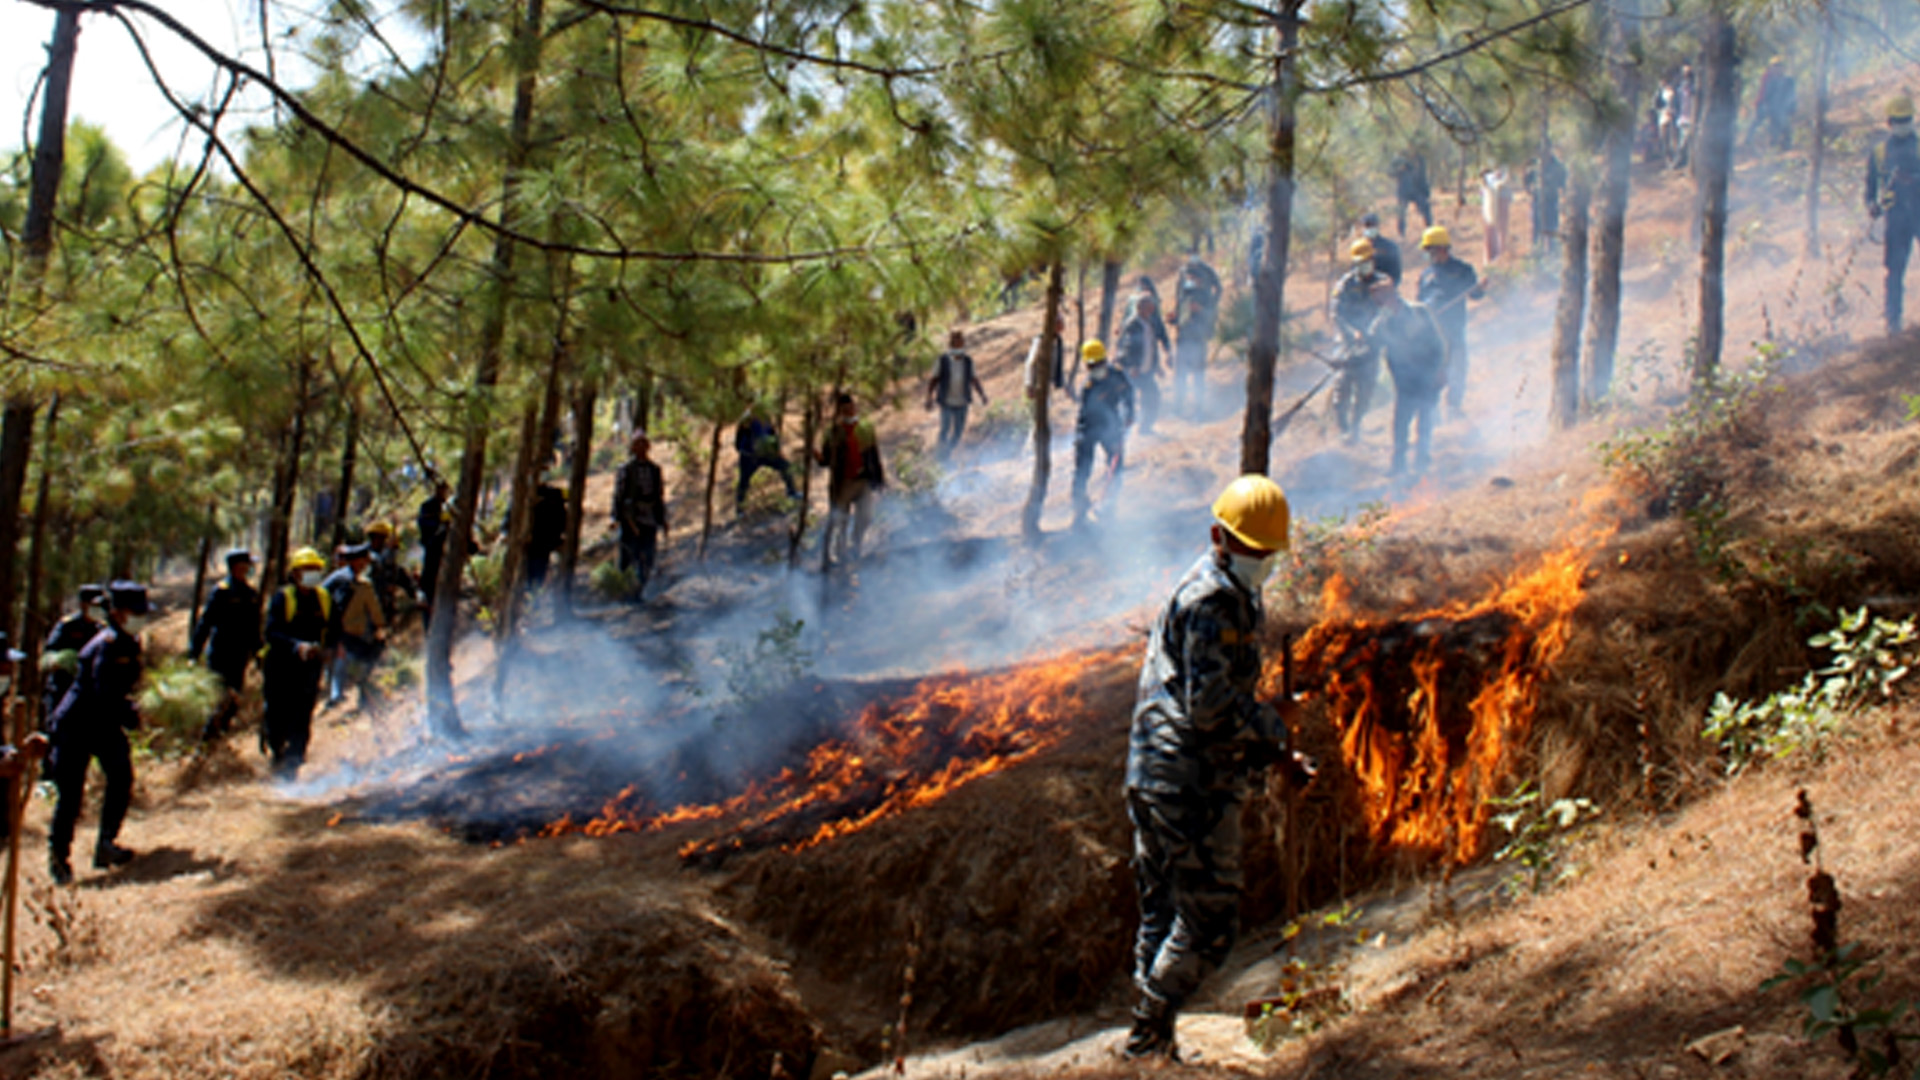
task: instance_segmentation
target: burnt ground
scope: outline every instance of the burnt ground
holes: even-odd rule
[[[494,832],[460,829],[480,816],[414,785],[384,814],[332,791],[276,792],[238,746],[195,764],[147,762],[127,840],[146,853],[133,867],[54,891],[28,858],[19,1030],[56,1032],[0,1054],[0,1075],[17,1076],[769,1076],[863,1064],[1065,1016],[1079,1033],[1118,1022],[1132,902],[1117,778],[1134,671],[1125,658],[1087,669],[1065,739],[1037,756],[828,845],[744,852],[717,869],[683,866],[680,845],[725,831],[718,821],[651,833],[507,841],[561,805],[542,801]],[[1542,899],[1432,918],[1329,970],[1360,1010],[1268,1058],[1247,1054],[1235,1031],[1241,996],[1261,994],[1281,903],[1276,846],[1253,845],[1246,968],[1189,1022],[1190,1041],[1224,1069],[1275,1075],[1838,1075],[1827,1047],[1800,1044],[1790,995],[1756,991],[1804,935],[1803,878],[1785,811],[1801,782],[1825,814],[1826,856],[1848,903],[1842,935],[1880,949],[1889,1001],[1920,996],[1911,946],[1915,856],[1908,836],[1919,764],[1903,705],[1816,767],[1772,769],[1728,785],[1694,732],[1713,692],[1758,693],[1795,679],[1810,660],[1800,643],[1817,612],[1874,598],[1895,609],[1919,595],[1911,476],[1920,448],[1898,398],[1913,364],[1913,339],[1849,349],[1872,322],[1857,250],[1797,263],[1778,239],[1736,254],[1730,337],[1784,339],[1809,367],[1715,446],[1713,544],[1701,544],[1700,521],[1629,485],[1613,508],[1619,530],[1595,552],[1574,638],[1549,684],[1531,750],[1513,768],[1553,791],[1596,796],[1610,817],[1574,855],[1580,879]],[[1544,442],[1537,325],[1542,267],[1501,267],[1472,394],[1484,421],[1441,428],[1437,477],[1411,490],[1385,484],[1380,412],[1358,450],[1336,445],[1317,406],[1287,438],[1282,479],[1317,516],[1390,496],[1395,508],[1363,536],[1315,528],[1311,552],[1351,573],[1363,609],[1392,615],[1478,595],[1591,516],[1582,494],[1608,484],[1590,449],[1597,427]],[[923,616],[940,624],[989,626],[1026,602],[1062,606],[1103,564],[1052,538],[1053,564],[1008,539],[1023,462],[990,428],[929,490],[949,540],[918,539],[909,513],[884,521],[877,545],[902,568],[915,545],[991,572]],[[1307,802],[1311,902],[1419,908],[1431,874],[1355,844],[1336,774]],[[1212,410],[1139,445],[1128,505],[1198,509],[1233,463],[1232,378],[1218,374]],[[1628,325],[1675,356],[1687,325],[1682,270],[1663,253],[1684,228],[1684,184],[1645,176],[1633,216]],[[419,742],[403,712],[377,721],[329,714],[316,736],[316,773],[404,756],[408,778],[470,776],[487,762]],[[668,602],[606,629],[612,641],[689,637],[720,607],[759,602],[708,584],[682,540],[671,556]],[[1155,590],[1104,611],[1075,634],[1132,651]],[[1032,312],[995,320],[1002,348],[982,350],[992,394],[1006,399]],[[1276,588],[1276,633],[1313,620],[1319,562]],[[833,662],[888,680],[886,634],[849,642]],[[1738,1023],[1745,1031],[1722,1066],[1701,1065],[1682,1043]],[[858,627],[861,596],[884,602],[885,565],[828,605]],[[1762,215],[1774,165],[1745,166],[1738,214]],[[1670,359],[1629,365],[1645,402],[1671,393]],[[751,562],[778,525],[747,522],[721,536]],[[582,751],[559,774],[609,785],[624,772]],[[1066,1053],[1088,1075],[1112,1074],[1100,1046],[1068,1041]],[[923,416],[883,416],[888,439],[923,439]],[[1331,731],[1309,719],[1306,740],[1333,762]],[[47,806],[34,804],[25,851],[40,850]],[[1066,485],[1056,482],[1047,525],[1058,537]],[[1252,836],[1274,836],[1275,809],[1259,806]],[[501,791],[522,791],[514,769],[491,772]],[[484,668],[487,651],[467,646],[463,670]]]

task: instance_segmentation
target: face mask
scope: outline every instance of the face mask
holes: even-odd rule
[[[1380,230],[1376,227],[1369,227],[1363,230],[1363,233],[1369,240],[1378,239],[1380,235]]]
[[[1363,277],[1369,277],[1374,273],[1375,267],[1375,263],[1371,260],[1363,260],[1355,263],[1355,269],[1358,274]]]
[[[143,632],[150,623],[149,617],[142,615],[128,615],[124,621],[123,628],[127,633],[137,635]]]
[[[1089,374],[1089,378],[1094,381],[1100,381],[1105,379],[1107,375],[1108,369],[1107,365],[1103,363],[1090,369]]]
[[[1277,555],[1258,557],[1229,553],[1229,572],[1243,585],[1251,591],[1257,594],[1261,589],[1277,564]]]
[[[316,570],[306,570],[301,573],[299,580],[301,585],[311,588],[320,586],[324,579],[324,572]]]

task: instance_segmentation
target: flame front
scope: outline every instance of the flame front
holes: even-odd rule
[[[1337,734],[1342,758],[1359,786],[1366,825],[1377,844],[1466,863],[1479,855],[1489,815],[1487,799],[1497,795],[1530,732],[1539,701],[1542,680],[1567,647],[1593,542],[1579,540],[1542,558],[1536,567],[1508,578],[1484,598],[1392,620],[1363,618],[1352,613],[1350,585],[1336,576],[1322,593],[1322,618],[1294,647],[1302,669],[1320,671],[1326,709]],[[1267,680],[1277,690],[1278,665]]]
[[[601,836],[725,818],[737,821],[723,836],[683,844],[681,856],[690,858],[753,847],[778,846],[794,852],[859,830],[881,819],[938,800],[965,785],[1053,746],[1068,732],[1067,719],[1087,712],[1083,685],[1089,672],[1122,659],[1124,649],[1076,653],[1005,671],[977,675],[961,672],[926,679],[903,698],[868,704],[846,736],[812,748],[803,765],[790,768],[726,801],[653,812],[635,806],[632,789],[617,794],[591,821],[564,819],[551,823],[541,835],[573,833]]]

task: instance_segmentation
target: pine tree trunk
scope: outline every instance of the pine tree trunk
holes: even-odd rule
[[[820,410],[818,394],[810,385],[807,389],[802,425],[802,447],[797,461],[802,472],[800,504],[789,540],[788,565],[790,570],[799,568],[803,543],[809,516],[812,478],[815,470],[812,455],[817,433]]]
[[[1624,114],[1609,125],[1603,140],[1604,169],[1597,234],[1594,241],[1590,304],[1586,350],[1586,372],[1582,388],[1587,412],[1596,411],[1611,391],[1619,336],[1626,218],[1630,199],[1632,158],[1640,88],[1638,70],[1631,57],[1639,34],[1634,24],[1638,6],[1629,2],[1621,4],[1615,26],[1613,74]]]
[[[1815,82],[1815,98],[1806,200],[1807,214],[1805,252],[1808,258],[1818,257],[1819,245],[1821,184],[1827,140],[1827,117],[1830,105],[1830,81],[1835,34],[1834,27],[1833,0],[1826,0],[1821,7],[1819,19],[1819,41]]]
[[[1240,456],[1240,473],[1264,475],[1268,472],[1275,373],[1280,349],[1292,223],[1299,86],[1296,55],[1299,38],[1299,16],[1305,0],[1283,0],[1275,17],[1277,44],[1269,134],[1270,178],[1267,194],[1267,239],[1264,262],[1255,281],[1253,330],[1248,352],[1247,395]]]
[[[529,401],[523,409],[508,501],[506,533],[500,540],[498,585],[493,604],[495,617],[493,630],[496,642],[505,642],[511,637],[517,616],[520,588],[524,575],[524,557],[531,530],[531,510],[534,500],[534,473],[540,423],[538,402]],[[495,675],[497,688],[502,680],[504,653],[496,649]]]
[[[710,438],[708,466],[703,499],[703,523],[698,552],[701,560],[706,558],[713,526],[715,492],[717,484],[718,459],[721,451],[724,422],[715,420]]]
[[[478,358],[473,385],[479,405],[467,423],[450,532],[434,596],[434,607],[426,644],[426,702],[429,731],[445,738],[465,735],[454,696],[451,654],[457,628],[459,589],[470,553],[469,547],[484,476],[493,397],[501,370],[515,271],[516,244],[504,233],[495,236],[490,268],[490,291],[478,343]],[[514,27],[512,55],[519,61],[498,219],[510,227],[519,225],[521,178],[530,158],[532,114],[544,18],[544,0],[526,0],[523,16]]]
[[[341,468],[335,493],[335,507],[333,527],[331,533],[331,546],[336,549],[347,541],[359,438],[360,414],[349,387],[343,395],[346,405],[346,416],[344,420],[344,435],[341,451]]]
[[[1712,385],[1717,376],[1724,346],[1725,258],[1729,187],[1737,109],[1737,60],[1734,28],[1727,0],[1716,0],[1710,10],[1705,38],[1706,68],[1706,106],[1698,137],[1699,216],[1702,225],[1699,290],[1699,324],[1692,376],[1696,393]]]
[[[50,623],[44,614],[42,592],[47,530],[50,517],[51,477],[55,462],[56,437],[62,397],[57,394],[52,397],[43,431],[40,464],[29,551],[21,649],[28,654],[19,679],[30,713],[39,709],[41,682],[38,661],[42,644],[50,629]]]
[[[1587,292],[1589,214],[1592,196],[1592,184],[1585,165],[1576,166],[1569,204],[1565,207],[1561,240],[1563,263],[1552,343],[1552,394],[1551,421],[1556,430],[1569,429],[1578,423],[1580,408],[1580,334]]]
[[[188,626],[190,635],[199,622],[204,599],[208,565],[216,539],[217,523],[217,504],[209,502],[207,516],[196,563]]]
[[[591,470],[598,389],[597,379],[582,378],[573,397],[574,422],[572,435],[573,451],[569,474],[567,527],[562,551],[560,587],[564,610],[571,611],[574,597],[574,584],[578,569],[584,519],[584,505],[588,480]]]
[[[1049,262],[1045,307],[1044,327],[1031,384],[1027,388],[1031,406],[1034,461],[1029,492],[1022,514],[1022,534],[1030,539],[1039,537],[1041,520],[1050,480],[1051,464],[1051,431],[1049,411],[1053,364],[1062,329],[1061,307],[1064,294],[1063,263],[1057,253]]]
[[[1112,345],[1111,334],[1120,285],[1123,264],[1119,260],[1109,259],[1102,263],[1102,282],[1101,305],[1098,340],[1108,346]]]
[[[280,439],[280,457],[275,470],[260,594],[262,602],[286,574],[303,449],[306,419],[309,403],[308,385],[310,367],[304,359],[295,366],[296,395],[295,411]]]

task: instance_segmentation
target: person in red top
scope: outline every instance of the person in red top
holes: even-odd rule
[[[837,551],[839,561],[858,560],[866,531],[870,525],[874,495],[885,487],[885,476],[872,423],[860,418],[852,395],[844,392],[837,395],[835,415],[815,456],[817,464],[829,470],[829,517],[823,541],[825,562],[834,563]]]

